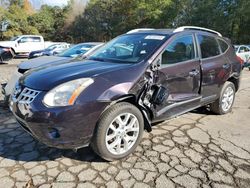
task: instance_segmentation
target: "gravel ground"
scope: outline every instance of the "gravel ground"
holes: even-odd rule
[[[186,114],[176,119],[162,123],[154,127],[151,133],[145,133],[141,143],[134,153],[127,158],[119,161],[111,162],[106,162],[96,156],[90,148],[85,148],[76,153],[69,150],[60,150],[48,147],[36,141],[18,125],[10,112],[0,106],[0,187],[6,188],[13,187],[21,187],[25,186],[46,188],[53,187],[134,187],[138,188],[157,187],[169,188],[174,187],[202,187],[206,188],[211,187],[237,187],[246,188],[250,187],[250,125],[248,116],[250,115],[250,73],[247,69],[243,71],[241,88],[238,93],[232,113],[222,116],[215,115],[204,109]],[[16,60],[7,65],[0,65],[0,83],[9,79],[11,74],[20,60]]]

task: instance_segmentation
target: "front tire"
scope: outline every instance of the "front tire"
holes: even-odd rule
[[[133,105],[129,103],[125,102],[121,102],[113,105],[104,112],[97,124],[96,132],[93,137],[91,145],[93,150],[101,157],[108,161],[118,160],[127,156],[132,153],[140,142],[143,134],[144,128],[144,122],[143,117],[139,109]]]
[[[234,84],[232,82],[226,81],[220,93],[220,97],[215,102],[210,105],[210,110],[215,113],[221,115],[226,114],[230,112],[231,112],[233,105],[235,97],[235,92],[236,92]]]

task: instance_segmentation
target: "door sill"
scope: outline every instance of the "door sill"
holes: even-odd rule
[[[200,96],[193,98],[185,101],[173,103],[173,104],[167,106],[160,110],[156,113],[156,117],[158,117],[165,113],[167,111],[173,108],[180,106],[196,101],[199,101],[203,98]],[[197,106],[196,104],[195,106]]]

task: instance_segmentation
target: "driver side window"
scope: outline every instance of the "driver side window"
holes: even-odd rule
[[[19,41],[19,43],[24,43],[31,42],[33,40],[29,37],[22,37]]]
[[[178,63],[194,59],[195,57],[195,52],[194,47],[193,36],[192,35],[188,35],[186,36],[180,37],[172,41],[166,48],[162,55],[162,65],[169,65]]]

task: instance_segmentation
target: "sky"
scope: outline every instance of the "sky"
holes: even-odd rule
[[[53,6],[57,6],[55,5],[60,6],[67,5],[68,1],[69,0],[30,0],[30,1],[32,5],[35,9],[39,9],[41,5],[46,4]]]
[[[29,0],[31,4],[35,9],[38,9],[42,6],[40,5],[48,4],[46,5],[57,6],[63,6],[67,5],[67,4],[69,0]],[[0,0],[0,6],[4,6],[4,5],[6,6],[8,4],[9,0]],[[80,6],[83,2],[86,6],[86,3],[90,0],[73,0],[80,3],[78,3]],[[75,4],[77,5],[77,3]]]

